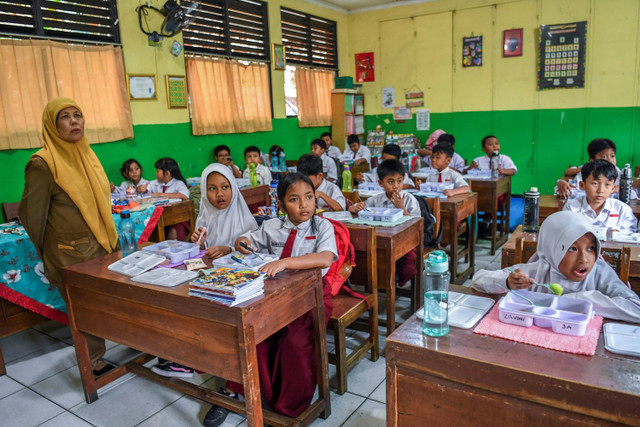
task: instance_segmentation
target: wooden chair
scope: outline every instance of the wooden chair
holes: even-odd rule
[[[356,185],[355,177],[360,173],[366,173],[370,171],[370,165],[367,163],[363,163],[356,166],[352,166],[351,165],[350,170],[352,177],[352,186]]]
[[[357,190],[355,190],[351,192],[343,192],[343,194],[347,200],[351,202],[353,204],[359,203],[361,200],[360,198]]]
[[[5,202],[1,204],[3,205],[2,206],[4,217],[7,222],[9,221],[18,220],[19,218],[19,210],[20,202],[9,203]]]
[[[522,264],[527,263],[530,258],[536,253],[537,249],[537,241],[524,240],[522,237],[517,237],[515,245],[514,260],[514,264]]]
[[[356,291],[364,296],[366,300],[349,295],[343,291],[332,298],[333,302],[333,311],[329,321],[328,328],[333,330],[335,339],[335,352],[328,354],[328,361],[336,366],[337,394],[344,394],[347,390],[347,372],[371,349],[371,360],[376,361],[379,356],[377,279],[377,249],[374,227],[349,225],[350,238],[355,250],[356,265],[353,269],[350,278],[351,283],[364,286],[365,292]],[[365,313],[369,315],[366,329],[369,333],[369,338],[347,354],[346,341],[346,328],[351,326],[355,328],[354,322]]]
[[[297,167],[298,165],[298,160],[286,160],[286,166],[289,167]]]
[[[152,241],[158,242],[166,240],[165,232],[164,227],[188,221],[190,229],[185,241],[190,241],[191,234],[195,231],[195,218],[193,202],[191,200],[169,205],[165,207],[154,231],[149,240]]]
[[[602,248],[601,255],[605,262],[614,269],[623,283],[628,284],[630,269],[630,247],[625,245],[620,248]]]

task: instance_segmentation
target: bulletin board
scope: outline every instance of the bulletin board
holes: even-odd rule
[[[585,83],[586,43],[586,21],[566,24],[546,25],[540,25],[538,75],[538,90],[566,88],[583,88]]]

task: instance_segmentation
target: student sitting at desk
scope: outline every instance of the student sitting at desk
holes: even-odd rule
[[[340,158],[342,154],[339,148],[334,145],[333,144],[332,138],[330,133],[329,132],[325,132],[321,134],[320,139],[321,139],[326,143],[327,147],[327,155],[335,159],[340,159]]]
[[[219,145],[214,148],[214,156],[217,162],[222,164],[228,167],[232,172],[235,178],[242,178],[242,173],[237,166],[233,163],[232,158],[230,154],[230,148],[225,145]]]
[[[467,169],[491,170],[491,156],[498,155],[498,171],[501,175],[512,176],[517,173],[517,167],[509,156],[500,153],[500,144],[497,138],[492,135],[490,135],[483,138],[481,142],[482,146],[482,151],[487,155],[476,158]]]
[[[369,149],[361,144],[357,135],[353,134],[348,136],[347,141],[349,148],[344,152],[340,158],[340,162],[354,161],[354,165],[358,165],[366,163],[371,163],[371,153]]]
[[[427,182],[450,183],[454,185],[454,189],[444,189],[443,194],[447,196],[452,196],[460,194],[468,193],[470,190],[469,184],[465,181],[460,173],[450,168],[449,165],[452,159],[453,149],[448,143],[438,143],[433,149],[430,157],[431,159],[431,165],[438,171],[429,175],[426,180]]]
[[[396,144],[385,144],[379,161],[383,161],[391,159],[400,160],[402,153],[400,147]],[[378,182],[377,167],[367,173],[358,173],[355,178],[356,181],[360,183],[367,182]],[[403,185],[403,189],[415,188],[415,183],[405,171]]]
[[[314,155],[306,154],[300,157],[298,164],[297,171],[308,176],[314,185],[316,198],[316,208],[321,209],[327,207],[334,211],[341,211],[346,209],[346,199],[339,187],[328,180],[324,179],[323,167],[321,159]]]
[[[619,200],[610,197],[615,190],[615,180],[618,175],[616,168],[613,164],[605,160],[595,160],[589,162],[582,167],[581,174],[585,181],[580,181],[580,189],[585,191],[585,195],[567,201],[564,205],[563,210],[581,213],[595,226],[600,226],[621,231],[635,232],[637,228],[637,221],[630,206]]]
[[[563,287],[563,296],[584,300],[592,302],[596,314],[609,318],[632,322],[640,322],[640,298],[620,280],[613,269],[599,256],[601,248],[600,242],[595,236],[596,232],[591,223],[583,216],[574,212],[562,211],[550,215],[543,223],[540,229],[535,261],[496,271],[480,270],[472,278],[472,287],[478,291],[492,293],[505,293],[507,288],[512,290],[523,289],[545,293],[552,292],[546,287],[534,283],[549,284],[557,283]]]
[[[116,189],[121,194],[127,194],[127,189],[131,187],[135,187],[135,193],[139,194],[142,185],[148,185],[150,182],[142,177],[142,167],[138,161],[132,158],[124,162],[120,171],[125,180],[117,188],[111,183],[111,190],[113,193]]]
[[[465,168],[465,162],[459,154],[454,151],[449,166],[452,169],[458,172],[462,172]],[[446,133],[439,136],[436,144],[447,143],[455,150],[455,136]],[[432,150],[423,149],[418,151],[420,152],[429,153],[422,157],[422,160],[429,166],[433,167],[431,161],[431,154]]]
[[[247,166],[243,173],[243,178],[250,179],[250,169],[249,165],[254,164],[256,165],[255,169],[257,178],[258,185],[269,185],[272,180],[272,176],[269,168],[264,165],[260,163],[261,158],[260,155],[261,153],[258,147],[254,146],[250,146],[244,149],[245,162]]]
[[[336,182],[338,177],[336,161],[326,153],[327,148],[326,143],[320,139],[316,139],[311,142],[311,154],[320,158],[322,162],[323,168],[323,173],[325,178],[332,182]]]

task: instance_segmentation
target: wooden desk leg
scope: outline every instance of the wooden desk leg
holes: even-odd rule
[[[390,356],[387,353],[386,392],[386,425],[392,427],[398,426],[397,411],[398,406],[397,397],[397,366],[394,359],[390,360]]]
[[[246,325],[243,332],[241,324],[238,332],[240,339],[240,343],[239,350],[246,404],[246,413],[248,425],[254,427],[263,426],[263,418],[261,396],[258,368],[257,354],[254,330],[252,326]],[[245,337],[244,341],[241,337]]]
[[[0,347],[0,376],[6,375],[6,368],[2,352],[2,350]]]
[[[497,229],[498,203],[497,198],[494,202],[491,214],[492,215],[491,238],[491,247],[490,254],[495,255],[497,239]]]
[[[457,211],[455,207],[453,207],[450,212],[450,216],[449,220],[450,224],[450,234],[449,238],[450,242],[450,280],[453,284],[456,282],[458,267],[458,237],[457,230],[458,232],[457,221]]]
[[[469,239],[468,241],[470,246],[469,249],[469,262],[471,269],[471,273],[470,271],[471,276],[469,278],[473,277],[475,270],[475,254],[476,236],[477,214],[477,209],[474,210],[468,221]]]
[[[326,331],[326,325],[324,313],[324,302],[322,286],[316,286],[316,304],[314,310],[312,311],[313,315],[316,360],[318,389],[319,398],[323,399],[324,409],[320,416],[326,420],[331,414],[330,396],[328,374],[328,365],[326,343],[326,339],[321,339],[324,330]]]
[[[395,278],[396,276],[396,262],[392,260],[390,264],[387,268],[388,273],[387,277],[383,277],[386,286],[387,306],[387,337],[394,331],[396,326],[395,317],[395,310],[396,288]],[[393,253],[393,249],[390,249],[390,252]]]
[[[72,335],[81,379],[86,402],[91,403],[98,399],[97,387],[93,372],[85,333],[77,330],[74,324],[70,322]]]
[[[411,303],[412,313],[415,313],[422,304],[424,295],[423,292],[423,265],[424,267],[423,255],[424,253],[423,242],[421,238],[420,244],[415,248],[416,252],[416,267],[417,273],[414,282],[415,282],[413,298]],[[423,234],[423,230],[420,233],[421,237]]]
[[[507,238],[510,230],[510,207],[511,195],[511,191],[507,191],[505,199],[506,209],[506,221],[505,219],[506,225],[506,229],[505,231],[506,233]]]

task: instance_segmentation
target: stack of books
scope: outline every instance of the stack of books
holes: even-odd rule
[[[261,273],[247,269],[217,268],[209,271],[199,278],[192,281],[189,285],[189,295],[218,303],[223,305],[232,307],[245,301],[251,299],[264,293],[264,273]]]

